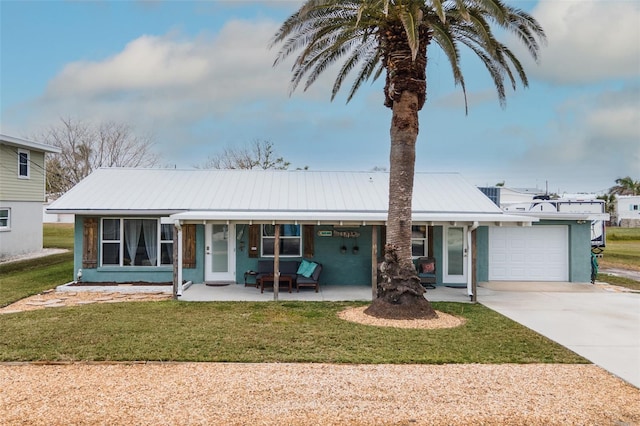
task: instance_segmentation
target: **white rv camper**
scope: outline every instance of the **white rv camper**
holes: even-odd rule
[[[524,213],[548,213],[552,214],[556,213],[563,214],[582,214],[586,213],[601,214],[605,214],[605,204],[603,200],[595,199],[574,199],[562,198],[552,200],[545,196],[534,198],[533,202],[508,204],[502,206],[503,210],[507,212],[515,213],[519,212]],[[606,229],[604,220],[591,220],[591,244],[592,248],[604,248],[606,241]]]

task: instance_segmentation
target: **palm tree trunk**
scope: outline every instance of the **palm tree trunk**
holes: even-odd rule
[[[399,260],[402,266],[411,265],[411,223],[412,201],[415,161],[415,146],[419,129],[418,116],[418,102],[416,93],[405,91],[401,94],[399,101],[394,101],[390,134],[391,141],[390,160],[389,204],[387,228],[387,242],[395,246],[397,251]]]
[[[403,91],[398,99],[394,100],[390,134],[391,138],[389,191],[389,206],[387,224],[387,243],[385,247],[385,257],[381,267],[382,280],[379,284],[377,297],[365,311],[367,314],[378,317],[398,319],[421,318],[433,318],[437,316],[430,303],[424,297],[425,290],[421,285],[412,261],[411,240],[412,197],[415,165],[415,145],[418,133],[418,113],[419,107],[418,96],[415,92]]]

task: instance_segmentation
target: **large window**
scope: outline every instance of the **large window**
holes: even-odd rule
[[[168,224],[159,224],[158,219],[149,219],[120,218],[116,219],[102,219],[102,266],[148,266],[171,265],[173,257],[173,226]]]
[[[10,209],[5,208],[1,208],[0,211],[0,230],[9,230],[11,225],[10,218]]]
[[[412,257],[422,257],[427,256],[427,226],[423,225],[417,226],[412,226]]]
[[[18,150],[18,174],[20,178],[30,178],[30,152],[27,150]]]
[[[286,224],[282,225],[262,225],[262,256],[269,257],[274,256],[275,230],[275,226],[280,226],[280,248],[279,252],[280,256],[289,257],[301,257],[301,240],[300,225]]]

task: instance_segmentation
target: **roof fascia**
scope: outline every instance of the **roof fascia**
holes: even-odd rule
[[[50,145],[44,144],[37,142],[27,140],[6,135],[0,135],[0,143],[8,145],[16,146],[20,148],[27,148],[35,150],[39,150],[44,152],[53,153],[60,153],[61,149],[57,147]]]

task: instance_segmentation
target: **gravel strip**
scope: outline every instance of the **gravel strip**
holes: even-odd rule
[[[125,302],[146,301],[169,300],[172,296],[162,292],[138,294],[134,293],[104,292],[63,292],[52,291],[22,299],[12,304],[0,309],[0,314],[13,313],[53,307],[73,306],[94,303],[104,303]]]
[[[372,425],[627,425],[640,424],[640,391],[594,365],[563,365],[541,364],[516,365],[362,365],[296,364],[149,363],[145,364],[68,364],[64,365],[0,364],[0,422],[4,425]]]

